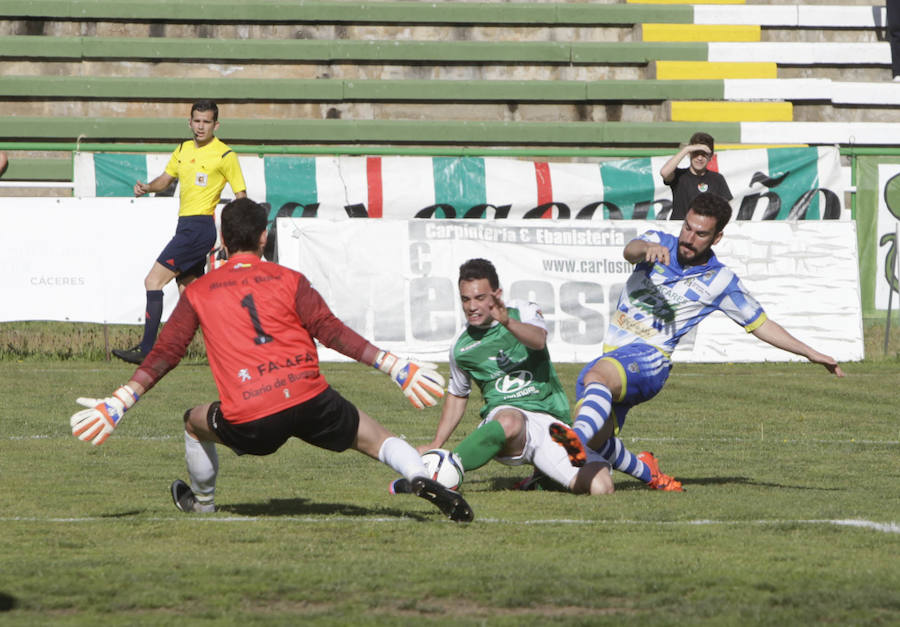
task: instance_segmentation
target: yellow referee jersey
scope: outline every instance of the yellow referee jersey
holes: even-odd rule
[[[214,137],[210,143],[198,149],[193,139],[183,142],[173,153],[165,169],[166,173],[178,179],[180,183],[180,205],[179,216],[213,215],[226,181],[230,184],[233,192],[238,193],[247,189],[236,154],[225,143]]]

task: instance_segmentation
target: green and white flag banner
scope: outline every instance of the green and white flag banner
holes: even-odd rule
[[[269,205],[270,217],[319,217],[331,219],[362,217],[397,219],[426,218],[452,218],[592,220],[667,219],[671,209],[671,190],[661,182],[659,171],[668,156],[587,163],[544,162],[490,157],[451,157],[239,156],[250,198]],[[837,148],[831,147],[736,150],[717,153],[709,167],[725,176],[734,197],[731,203],[737,220],[756,221],[785,220],[850,220],[850,211],[844,205],[845,187]],[[78,153],[75,159],[75,197],[131,196],[135,181],[152,179],[164,170],[169,154]],[[227,186],[223,198],[233,197]]]

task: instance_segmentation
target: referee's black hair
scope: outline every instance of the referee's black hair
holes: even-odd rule
[[[199,100],[193,104],[190,112],[192,118],[195,111],[212,111],[214,121],[217,121],[219,112],[216,103],[211,100],[206,99],[204,100]]]
[[[494,265],[488,260],[481,258],[474,258],[465,262],[460,266],[458,283],[464,281],[482,279],[487,279],[492,290],[497,290],[499,287],[499,279]]]
[[[260,237],[267,227],[268,217],[266,209],[248,198],[244,197],[231,201],[223,208],[221,216],[222,240],[230,255],[240,251],[257,253]]]

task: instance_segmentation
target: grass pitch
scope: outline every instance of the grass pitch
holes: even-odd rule
[[[684,482],[686,493],[658,493],[617,472],[615,496],[591,497],[548,491],[516,492],[510,486],[531,471],[492,463],[466,476],[462,489],[477,514],[473,525],[453,525],[423,500],[387,494],[391,470],[353,451],[335,455],[294,440],[268,458],[239,458],[221,449],[216,515],[187,516],[174,509],[167,489],[173,478],[185,478],[181,415],[187,407],[216,398],[211,376],[204,363],[184,363],[142,399],[103,446],[96,448],[72,438],[67,422],[77,396],[103,396],[128,379],[132,369],[125,364],[72,360],[0,361],[3,431],[0,441],[0,621],[5,625],[251,625],[256,624],[483,625],[675,625],[900,624],[900,476],[900,378],[896,361],[847,364],[843,381],[810,364],[677,365],[661,395],[632,411],[621,436],[632,451],[655,451],[663,470]],[[326,375],[339,391],[415,445],[431,441],[439,411],[414,411],[387,377],[357,364],[324,364]],[[476,427],[475,398],[451,446]],[[564,383],[571,389],[578,366],[559,365]]]

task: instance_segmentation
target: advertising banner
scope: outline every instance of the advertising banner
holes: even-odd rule
[[[893,291],[893,311],[900,309],[900,279],[897,275],[896,258],[898,254],[897,227],[900,222],[900,157],[859,157],[857,161],[858,183],[856,218],[859,228],[859,242],[861,274],[860,278],[863,308],[866,313],[884,312],[888,307],[888,297]]]
[[[435,361],[446,361],[449,344],[463,323],[456,283],[459,264],[472,257],[486,257],[496,264],[506,299],[531,300],[540,305],[548,323],[550,352],[555,361],[586,362],[600,354],[608,321],[623,285],[632,268],[621,256],[625,243],[648,228],[677,232],[678,223],[635,221],[613,221],[593,224],[522,220],[476,221],[442,220],[359,220],[342,222],[280,218],[278,222],[279,263],[304,272],[341,319],[382,348]],[[732,268],[773,318],[799,338],[842,361],[863,358],[855,224],[847,221],[780,222],[730,224],[716,250],[721,260]],[[673,357],[675,361],[727,362],[800,360],[749,335],[721,313],[714,313],[680,344]],[[323,359],[340,358],[334,352],[322,351]]]
[[[178,209],[177,199],[165,198],[124,199],[120,198],[4,198],[0,204],[0,214],[4,227],[0,232],[0,258],[6,271],[0,275],[0,321],[47,320],[82,322],[144,324],[145,299],[144,279],[160,252],[175,232]],[[173,281],[164,290],[164,313],[166,318],[177,301],[178,291]]]
[[[381,347],[443,361],[451,339],[463,322],[455,283],[459,264],[471,257],[488,257],[497,265],[507,298],[534,301],[541,305],[549,323],[551,352],[558,361],[587,361],[599,353],[610,315],[631,266],[622,259],[623,244],[645,229],[659,228],[675,232],[679,223],[627,220],[586,223],[539,220],[317,220],[282,218],[278,220],[278,247],[282,264],[305,272],[341,318]],[[1,279],[0,321],[43,320],[143,324],[145,300],[144,277],[176,227],[177,200],[170,198],[10,198],[0,204],[5,227],[0,238],[0,259],[8,270]],[[721,259],[732,267],[773,317],[801,339],[844,361],[863,357],[855,226],[853,221],[803,221],[737,222],[730,224],[716,250]],[[676,361],[775,361],[795,358],[749,336],[721,314],[712,314],[675,352]],[[174,283],[166,286],[164,320],[178,299]],[[338,358],[329,351],[322,351],[324,359]]]
[[[450,218],[591,220],[668,219],[671,212],[672,191],[662,182],[658,172],[669,156],[606,161],[599,163],[559,163],[488,157],[445,157],[255,156],[242,155],[239,159],[251,199],[268,204],[271,217],[321,217],[335,220],[356,217],[399,219],[424,218]],[[833,147],[808,147],[724,151],[716,154],[709,167],[724,175],[734,197],[731,203],[738,221],[799,220],[850,220],[849,211],[844,208],[844,187],[838,150]],[[78,153],[75,159],[75,195],[81,197],[131,196],[135,181],[152,179],[164,170],[169,154]],[[233,196],[227,187],[223,197]]]

